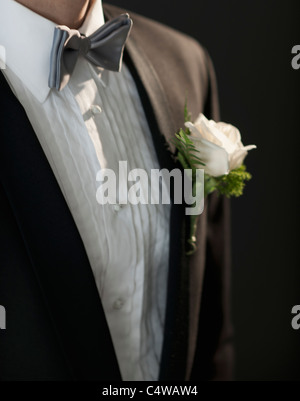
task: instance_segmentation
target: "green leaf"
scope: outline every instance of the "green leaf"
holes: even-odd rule
[[[192,140],[188,135],[189,130],[180,129],[175,135],[173,142],[178,151],[177,157],[181,164],[186,168],[194,170],[200,166],[204,166],[205,165],[202,161],[198,156],[199,151],[196,148]]]

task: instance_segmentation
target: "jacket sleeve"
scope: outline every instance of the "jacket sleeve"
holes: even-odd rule
[[[233,373],[233,354],[232,331],[230,312],[230,267],[231,263],[230,252],[231,243],[230,238],[230,207],[228,199],[214,193],[209,196],[207,203],[207,232],[205,268],[198,332],[196,353],[191,376],[191,380],[231,380]],[[209,87],[204,112],[207,117],[219,121],[219,109],[216,80],[213,66],[210,58],[207,53],[207,61],[209,80]]]

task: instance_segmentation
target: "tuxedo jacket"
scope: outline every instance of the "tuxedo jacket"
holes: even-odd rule
[[[4,77],[0,73],[0,142],[0,304],[6,308],[6,330],[0,330],[0,380],[121,380],[120,372],[105,316],[84,246],[69,209],[43,151],[23,108],[10,89]],[[223,198],[212,195],[206,200],[204,212],[199,218],[197,233],[197,251],[191,256],[186,256],[185,250],[189,219],[184,212],[184,205],[172,205],[171,209],[169,261],[167,305],[159,380],[197,380],[230,379],[232,364],[232,334],[229,312],[229,217],[228,204]],[[175,132],[184,125],[184,108],[186,97],[193,120],[202,112],[209,118],[218,119],[218,105],[213,67],[206,51],[193,39],[146,18],[130,13],[133,23],[133,28],[125,49],[124,60],[135,80],[144,108],[161,168],[177,168],[173,155],[174,147],[172,141]],[[125,11],[106,4],[104,11],[108,20]]]

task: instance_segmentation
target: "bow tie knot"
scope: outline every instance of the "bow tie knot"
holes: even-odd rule
[[[59,90],[63,89],[68,82],[77,62],[79,56],[83,56],[92,63],[108,70],[115,71],[120,71],[121,69],[124,47],[132,26],[132,21],[127,13],[120,16],[108,22],[102,26],[90,36],[86,37],[77,30],[71,29],[65,26],[58,26],[55,28],[50,62],[49,87]]]
[[[76,30],[72,36],[72,31],[71,29],[70,34],[71,35],[67,44],[66,43],[66,48],[74,50],[79,52],[80,55],[85,56],[86,56],[89,51],[91,47],[91,39],[82,34],[81,34],[77,31]]]

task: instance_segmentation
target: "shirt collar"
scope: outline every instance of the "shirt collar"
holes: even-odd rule
[[[6,55],[6,65],[8,69],[12,70],[36,98],[42,103],[45,101],[51,89],[48,86],[48,78],[50,66],[50,56],[53,40],[55,23],[37,14],[13,0],[1,0],[0,27],[0,45],[4,47]],[[102,0],[96,0],[79,31],[86,35],[90,35],[104,23],[102,4]]]

